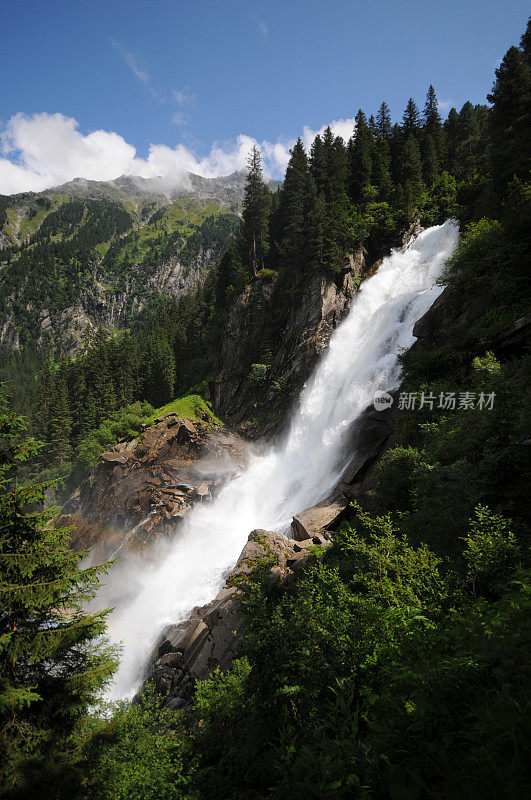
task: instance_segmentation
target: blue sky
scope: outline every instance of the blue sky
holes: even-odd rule
[[[369,114],[385,99],[398,120],[410,95],[422,106],[428,84],[433,82],[444,111],[467,100],[483,102],[492,85],[496,63],[511,45],[517,43],[526,23],[530,5],[522,0],[418,2],[382,0],[268,0],[89,0],[4,0],[2,7],[2,65],[0,69],[0,193],[35,188],[85,172],[84,177],[111,177],[118,168],[150,175],[157,171],[195,168],[205,174],[218,174],[240,164],[250,140],[266,143],[265,158],[270,172],[280,172],[291,140],[308,128],[306,139],[328,122],[351,119],[360,105]]]

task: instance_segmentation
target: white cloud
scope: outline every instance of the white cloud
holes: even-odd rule
[[[269,32],[268,27],[265,21],[256,17],[255,15],[249,14],[248,17],[253,23],[255,25],[258,32],[264,39],[268,39]]]
[[[172,120],[176,125],[181,127],[184,126],[188,123],[189,119],[188,115],[184,112],[180,111],[176,112],[172,115]]]
[[[173,99],[179,106],[186,106],[193,105],[196,99],[195,95],[191,92],[187,86],[184,90],[176,89],[172,89],[171,91]]]
[[[354,132],[355,122],[355,117],[342,119],[329,123],[330,128],[335,136],[340,136],[346,144]],[[329,124],[324,124],[320,129],[315,131],[307,126],[304,126],[302,139],[308,151],[316,135],[322,135]]]
[[[453,99],[440,99],[437,103],[438,110],[444,112],[448,110],[452,107],[453,103]]]
[[[120,53],[127,65],[138,79],[144,84],[148,85],[150,81],[150,76],[146,69],[141,68],[133,54],[126,50],[121,43],[111,37],[110,40],[112,47]]]
[[[282,177],[289,158],[289,150],[297,140],[279,138],[277,142],[259,141],[242,133],[234,140],[221,143],[215,142],[206,156],[199,157],[181,142],[174,147],[161,144],[150,144],[147,159],[137,158],[135,147],[115,132],[99,130],[83,135],[76,120],[61,114],[49,114],[44,112],[30,116],[19,113],[11,118],[0,135],[0,194],[11,194],[24,191],[41,191],[79,177],[91,180],[111,180],[123,175],[135,175],[146,178],[161,177],[181,186],[186,180],[185,173],[192,172],[208,178],[224,175],[245,168],[247,156],[253,145],[258,144],[262,149],[265,174],[274,177]],[[335,134],[348,140],[354,127],[354,119],[333,121],[330,126]],[[325,125],[317,132],[305,126],[303,130],[303,141],[308,149],[316,134],[324,131]]]

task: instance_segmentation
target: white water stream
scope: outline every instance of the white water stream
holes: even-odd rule
[[[141,681],[147,660],[158,634],[166,624],[183,621],[193,607],[209,603],[220,589],[225,575],[235,563],[251,531],[256,528],[283,530],[290,524],[293,515],[319,502],[331,492],[352,454],[343,452],[346,435],[353,421],[373,400],[376,390],[396,390],[400,381],[399,353],[413,344],[413,325],[428,309],[442,290],[435,282],[457,242],[458,229],[452,220],[424,231],[405,252],[395,252],[383,262],[376,274],[364,282],[347,316],[333,333],[329,347],[302,391],[298,405],[283,441],[251,459],[244,471],[225,486],[214,501],[196,506],[185,519],[184,526],[159,564],[136,575],[137,587],[135,597],[116,607],[110,619],[109,629],[112,639],[123,642],[123,657],[109,694],[113,699],[132,696]]]

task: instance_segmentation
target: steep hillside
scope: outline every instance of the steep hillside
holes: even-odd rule
[[[211,180],[188,175],[178,189],[154,179],[123,178],[108,183],[80,180],[37,194],[30,193],[0,198],[0,343],[10,349],[35,348],[73,355],[81,349],[88,335],[101,325],[110,332],[121,330],[147,305],[161,296],[179,297],[200,281],[221,256],[237,226],[244,181],[242,172],[224,178]]]

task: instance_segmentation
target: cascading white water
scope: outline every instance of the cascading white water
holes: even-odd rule
[[[292,516],[324,499],[337,483],[345,465],[343,444],[350,425],[373,400],[375,391],[397,389],[400,377],[398,354],[413,344],[413,324],[426,312],[441,291],[435,281],[456,244],[458,233],[456,222],[449,220],[445,224],[425,230],[405,252],[396,251],[383,262],[376,274],[363,283],[348,315],[333,333],[328,349],[301,393],[300,401],[283,442],[262,454],[253,456],[242,474],[232,480],[212,503],[197,505],[185,520],[183,529],[160,565],[138,576],[139,587],[134,599],[113,612],[109,626],[112,639],[123,641],[124,653],[110,694],[114,698],[131,696],[137,688],[156,637],[167,623],[183,621],[194,606],[200,606],[212,600],[222,586],[224,574],[234,565],[251,531],[256,528],[282,530],[290,523]]]

